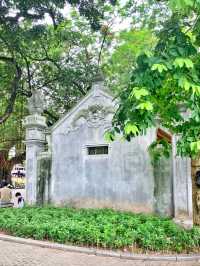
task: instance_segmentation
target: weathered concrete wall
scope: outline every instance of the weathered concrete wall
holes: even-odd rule
[[[181,158],[176,155],[176,137],[173,137],[173,176],[171,169],[171,161],[162,159],[155,168],[152,166],[148,150],[149,145],[156,139],[156,129],[149,130],[147,135],[134,138],[129,142],[117,140],[111,143],[105,143],[104,134],[106,130],[110,128],[113,114],[116,109],[116,102],[102,89],[103,83],[98,81],[94,84],[91,92],[68,114],[58,121],[51,131],[50,138],[47,137],[45,118],[36,113],[29,116],[25,119],[27,153],[26,152],[27,182],[27,204],[44,203],[51,203],[59,205],[71,205],[77,207],[106,207],[137,212],[157,212],[163,215],[174,215],[177,221],[182,223],[182,219],[190,226],[192,223],[192,200],[191,171],[190,160],[186,158]],[[108,144],[109,150],[108,154],[100,155],[88,155],[88,146],[96,146]],[[44,152],[47,140],[48,144],[48,152]]]
[[[154,163],[154,183],[155,181],[154,190],[155,203],[154,207],[155,211],[156,212],[161,215],[164,215],[173,216],[174,211],[173,208],[173,175],[172,162],[172,158],[166,159],[168,158],[162,157],[160,160]]]
[[[191,228],[193,224],[193,216],[192,195],[192,188],[191,167],[191,160],[188,158],[183,158],[177,155],[176,144],[178,140],[178,136],[173,136],[173,192],[174,210],[174,214],[175,220],[176,222],[181,224],[188,228]]]
[[[155,130],[153,129],[148,132],[147,136],[142,136],[135,138],[130,142],[120,141],[115,141],[109,144],[109,155],[87,155],[87,145],[100,145],[105,144],[104,133],[106,129],[110,127],[111,123],[112,115],[109,110],[110,107],[115,108],[111,97],[107,95],[97,86],[71,113],[60,120],[53,130],[52,135],[52,168],[51,199],[52,203],[59,204],[68,204],[78,207],[108,207],[139,212],[154,212],[154,183],[153,168],[151,164],[147,148],[155,138]],[[94,106],[100,106],[98,110],[94,111]]]
[[[130,142],[125,142],[115,141],[109,145],[109,155],[87,155],[87,145],[96,144],[105,144],[103,136],[104,132],[104,128],[91,128],[84,126],[77,131],[69,133],[68,136],[57,133],[53,137],[52,191],[51,196],[52,202],[56,203],[69,204],[78,207],[110,207],[138,212],[152,212],[154,199],[154,182],[153,171],[147,149],[154,137],[154,131],[149,132],[148,137],[139,137]]]
[[[37,204],[41,205],[42,204],[46,204],[50,203],[50,190],[51,172],[51,154],[50,154],[47,152],[41,152],[37,158]]]

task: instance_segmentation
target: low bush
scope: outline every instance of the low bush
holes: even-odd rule
[[[187,231],[174,224],[169,218],[165,218],[149,215],[120,212],[108,209],[84,209],[64,208],[46,207],[42,208],[38,207],[28,207],[21,209],[10,208],[6,209],[0,209],[0,230],[11,234],[15,236],[54,241],[62,243],[69,243],[79,245],[95,246],[99,247],[120,249],[124,248],[129,249],[136,247],[146,251],[162,251],[189,252],[199,250],[200,244],[200,228],[195,227]]]

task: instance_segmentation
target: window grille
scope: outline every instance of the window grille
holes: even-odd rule
[[[88,155],[103,155],[108,154],[108,145],[103,145],[105,146],[101,145],[103,146],[93,146],[87,147],[88,153]]]

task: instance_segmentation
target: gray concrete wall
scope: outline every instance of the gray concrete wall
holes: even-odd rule
[[[55,126],[52,131],[52,175],[50,189],[50,196],[52,204],[63,205],[68,205],[78,207],[84,207],[101,208],[105,207],[136,212],[154,212],[156,210],[161,212],[164,210],[165,214],[171,214],[171,191],[168,185],[171,181],[167,182],[164,178],[166,174],[160,173],[163,178],[163,182],[155,181],[154,171],[148,151],[148,147],[156,138],[156,129],[149,130],[146,136],[141,136],[133,138],[131,142],[117,140],[109,144],[109,155],[87,155],[87,147],[90,145],[101,145],[105,144],[104,133],[111,125],[112,114],[101,111],[92,114],[90,107],[94,105],[103,106],[107,111],[109,106],[115,108],[115,104],[110,96],[107,95],[97,87],[68,114],[61,119]],[[155,191],[162,188],[163,198],[157,193],[155,196]],[[155,201],[158,202],[155,208]],[[164,170],[160,168],[161,172]]]
[[[153,212],[154,182],[153,171],[147,151],[147,147],[154,136],[153,132],[149,132],[149,137],[139,137],[135,139],[130,143],[117,141],[109,144],[109,155],[87,155],[87,145],[96,144],[105,144],[103,136],[104,128],[89,128],[85,126],[78,131],[70,133],[67,137],[63,135],[56,135],[53,142],[52,179],[53,184],[51,198],[53,203],[69,204],[78,207],[109,207],[137,212]]]
[[[162,157],[161,156],[160,160],[154,163],[154,183],[155,181],[154,188],[154,193],[155,203],[154,208],[156,213],[163,215],[173,216],[174,212],[173,201],[173,175],[172,162],[172,158],[166,159],[168,158]]]
[[[154,198],[154,183],[153,168],[151,164],[147,148],[155,138],[155,130],[150,130],[147,135],[135,138],[130,142],[122,141],[118,140],[108,144],[109,146],[109,155],[87,155],[87,145],[100,145],[105,144],[104,133],[108,125],[107,122],[111,123],[111,118],[106,122],[99,126],[92,126],[86,122],[82,124],[76,129],[69,131],[73,119],[70,117],[62,122],[52,133],[52,170],[51,199],[52,203],[65,205],[66,204],[78,207],[108,207],[139,212],[153,212]],[[111,105],[111,100],[98,97],[99,102],[104,105]],[[87,108],[94,103],[89,99],[81,108]]]
[[[50,197],[49,199],[50,194],[50,190],[51,172],[51,154],[48,152],[41,152],[37,157],[37,199],[36,197],[37,204],[41,205],[44,204],[49,204],[50,202]]]
[[[104,132],[111,127],[111,123],[114,110],[116,110],[116,102],[102,89],[103,85],[100,81],[93,85],[92,91],[68,114],[58,121],[51,131],[51,138],[49,138],[49,151],[44,153],[46,141],[45,137],[46,127],[45,118],[36,113],[25,118],[27,152],[26,153],[27,189],[27,203],[30,204],[49,202],[59,205],[69,205],[77,207],[106,207],[137,212],[157,212],[164,215],[169,215],[174,214],[176,219],[182,221],[182,217],[192,221],[192,200],[191,173],[190,160],[186,158],[181,158],[176,155],[176,137],[173,137],[173,179],[171,169],[171,161],[161,160],[159,164],[153,169],[148,151],[148,147],[156,138],[156,130],[152,129],[148,131],[147,135],[134,138],[129,142],[117,140],[111,143],[105,143]],[[95,146],[108,144],[109,148],[109,155],[88,155],[87,151],[87,147],[91,145]]]
[[[181,157],[177,155],[176,144],[178,140],[178,136],[173,136],[173,187],[174,209],[174,214],[176,219],[187,219],[192,223],[193,218],[192,199],[192,187],[191,168],[191,161],[189,158]]]

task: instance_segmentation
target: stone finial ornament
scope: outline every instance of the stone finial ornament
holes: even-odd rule
[[[33,89],[32,92],[32,96],[29,98],[28,103],[28,109],[31,115],[36,114],[42,115],[40,114],[43,112],[44,108],[44,103],[42,95],[40,91],[38,90]]]

